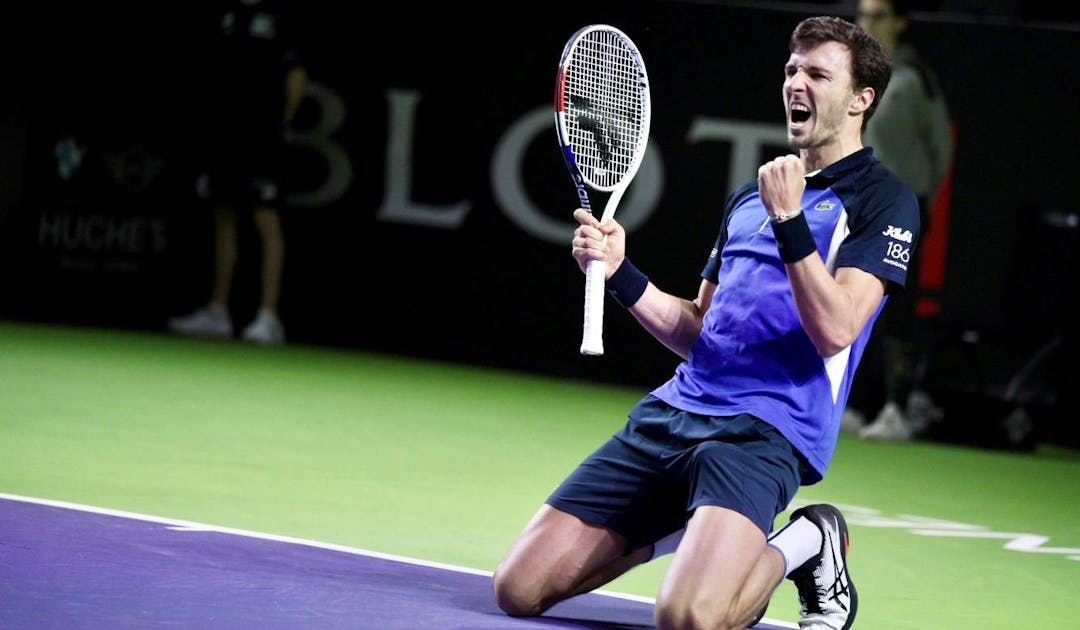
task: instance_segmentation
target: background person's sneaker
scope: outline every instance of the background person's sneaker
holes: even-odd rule
[[[843,433],[856,434],[867,425],[867,420],[864,414],[855,409],[847,408],[842,414],[840,431]]]
[[[932,426],[943,421],[945,414],[944,409],[936,404],[931,396],[926,391],[915,389],[909,395],[906,402],[906,414],[913,436],[918,436],[930,430]]]
[[[224,307],[214,304],[210,304],[196,310],[188,315],[170,318],[167,323],[168,328],[173,332],[188,336],[214,338],[231,338],[233,334],[233,326],[229,314]]]
[[[897,442],[906,442],[912,440],[914,436],[914,432],[904,411],[894,402],[887,402],[872,422],[859,430],[858,434],[861,438],[880,441]]]
[[[256,317],[243,331],[242,338],[247,341],[264,345],[281,345],[285,343],[285,336],[284,327],[281,321],[273,312],[266,309],[260,309]]]

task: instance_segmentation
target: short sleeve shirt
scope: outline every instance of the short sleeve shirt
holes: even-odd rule
[[[735,191],[728,200],[719,235],[701,276],[717,284],[700,336],[671,379],[652,393],[679,409],[713,416],[751,414],[775,426],[804,456],[812,469],[804,472],[805,486],[823,479],[834,453],[840,421],[856,369],[884,300],[852,345],[833,356],[822,358],[803,329],[769,218],[754,180]],[[886,281],[888,294],[903,287],[920,230],[916,194],[873,156],[872,148],[864,148],[809,176],[801,205],[821,259],[832,274],[840,267],[856,267]]]

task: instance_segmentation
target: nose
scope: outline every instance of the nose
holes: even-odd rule
[[[806,80],[806,74],[801,70],[797,70],[792,75],[788,76],[785,82],[785,87],[787,90],[793,92],[805,90]]]

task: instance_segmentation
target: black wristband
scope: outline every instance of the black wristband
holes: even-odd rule
[[[615,300],[624,308],[628,308],[638,301],[646,289],[649,282],[648,277],[635,267],[628,258],[624,258],[622,262],[615,272],[605,283],[606,289]]]
[[[801,212],[786,221],[771,221],[780,256],[784,263],[794,263],[804,258],[817,250],[816,244],[807,222],[805,213]]]

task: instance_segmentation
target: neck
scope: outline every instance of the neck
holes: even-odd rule
[[[860,135],[853,138],[845,139],[827,145],[802,149],[800,153],[806,171],[810,172],[822,169],[863,148]]]

